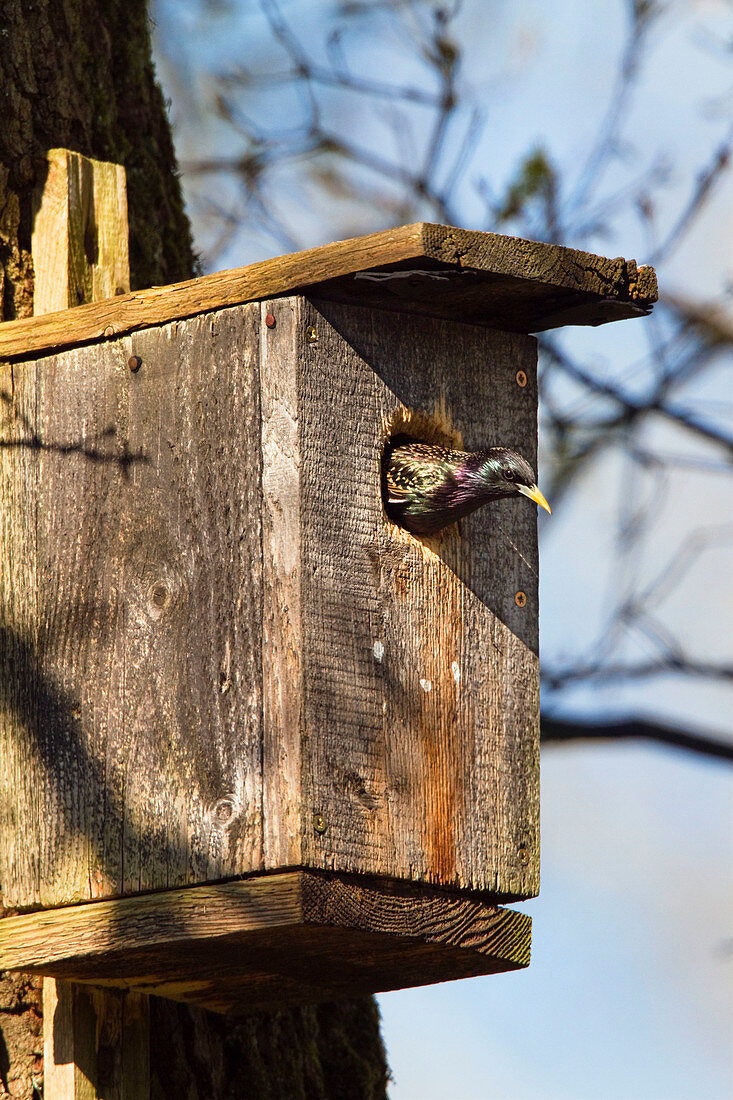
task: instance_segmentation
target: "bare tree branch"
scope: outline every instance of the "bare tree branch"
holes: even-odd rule
[[[593,741],[604,740],[622,741],[637,740],[649,740],[722,761],[733,762],[733,744],[728,744],[716,738],[680,728],[642,719],[633,719],[599,723],[558,719],[543,716],[541,720],[541,741],[545,744],[583,740]]]

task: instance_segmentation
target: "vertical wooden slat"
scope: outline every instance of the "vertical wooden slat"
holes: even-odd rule
[[[301,861],[303,818],[301,789],[302,667],[304,656],[302,652],[301,605],[302,566],[299,420],[297,383],[296,328],[300,321],[300,304],[298,299],[284,299],[261,304],[261,356],[263,491],[262,504],[263,582],[263,771],[265,822],[265,866],[273,868],[297,865]],[[271,328],[265,323],[268,315],[274,323]]]
[[[37,647],[37,556],[36,533],[38,506],[37,484],[39,457],[34,431],[37,401],[35,365],[22,369],[5,364],[0,369],[0,757],[2,761],[0,879],[7,898],[15,894],[37,904],[40,894],[40,872],[41,832],[44,815],[43,784],[29,779],[43,776],[37,738],[39,702]]]
[[[147,995],[130,991],[125,994],[123,1002],[123,1022],[121,1060],[120,1071],[122,1086],[120,1100],[148,1100],[150,1092],[150,1071],[151,1065],[150,1036],[150,1001]]]
[[[68,982],[57,981],[51,978],[44,978],[43,987],[44,1033],[44,1096],[51,1100],[82,1100],[85,1091],[89,1100],[95,1100],[93,1086],[76,1064],[76,1034],[73,1007],[73,984]]]
[[[130,292],[126,187],[125,169],[120,165],[94,160],[68,149],[51,149],[47,155],[48,169],[44,181],[35,194],[32,251],[35,273],[34,314],[39,315]]]
[[[126,372],[121,347],[107,344],[94,351],[93,364],[89,350],[78,349],[38,364],[38,400],[35,430],[38,441],[37,466],[39,508],[36,529],[38,616],[39,713],[37,728],[30,732],[38,746],[43,766],[37,779],[47,808],[39,818],[44,838],[39,850],[41,904],[55,904],[60,897],[78,900],[108,895],[118,889],[122,873],[119,845],[113,838],[122,822],[124,791],[114,750],[124,739],[124,668],[121,642],[123,563],[118,550],[129,491],[130,460],[126,428]]]
[[[131,472],[131,492],[120,550],[124,558],[126,743],[132,754],[126,780],[125,872],[122,886],[125,892],[204,881],[258,869],[262,861],[262,805],[261,760],[262,658],[261,654],[262,580],[260,518],[261,484],[258,305],[251,305],[140,333],[127,347],[142,361],[129,383],[130,450],[145,457]]]

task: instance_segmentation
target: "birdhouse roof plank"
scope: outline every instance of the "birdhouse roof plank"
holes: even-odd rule
[[[647,314],[658,297],[655,270],[621,258],[611,259],[569,248],[507,236],[427,223],[417,223],[280,257],[162,287],[155,287],[53,313],[0,324],[0,359],[19,359],[105,339],[233,305],[298,292],[319,298],[441,317],[528,334],[563,325],[594,325]]]

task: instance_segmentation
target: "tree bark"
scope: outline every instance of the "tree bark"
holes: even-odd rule
[[[43,179],[46,149],[56,147],[70,148],[85,155],[122,164],[126,168],[130,219],[130,256],[133,288],[173,282],[191,276],[195,267],[190,230],[184,211],[170,131],[162,95],[154,77],[147,11],[144,0],[39,0],[31,5],[19,0],[3,0],[0,22],[0,264],[2,268],[2,314],[5,321],[32,313],[33,270],[30,252],[33,190]]]
[[[256,1015],[234,1020],[153,997],[151,1001],[151,1100],[299,1100],[374,1100],[385,1097],[388,1076],[379,1029],[379,1014],[373,998]]]
[[[162,95],[155,81],[145,0],[37,0],[31,5],[19,0],[3,0],[0,22],[0,319],[8,320],[32,314],[34,278],[31,245],[34,189],[43,182],[48,148],[65,147],[94,158],[123,164],[127,172],[132,289],[182,280],[197,272],[190,230],[184,211],[170,131]],[[352,1003],[332,1004],[259,1015],[235,1021],[154,998],[151,1007],[151,1097],[157,1100],[226,1100],[243,1097],[265,1100],[374,1100],[385,1096],[388,1074],[375,1002],[369,998]],[[23,975],[0,974],[0,1100],[32,1100],[42,1094],[41,983]]]

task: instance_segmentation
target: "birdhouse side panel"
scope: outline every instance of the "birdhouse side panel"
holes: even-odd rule
[[[303,303],[297,334],[302,537],[303,785],[305,862],[312,866],[403,878],[515,897],[532,896],[538,889],[538,731],[537,554],[535,507],[523,498],[493,503],[432,538],[417,538],[388,520],[382,502],[381,473],[385,441],[395,433],[472,449],[499,444],[511,446],[536,463],[536,347],[534,339],[461,324],[330,303]]]
[[[131,337],[73,350],[34,364],[15,365],[26,405],[16,416],[15,490],[36,520],[32,530],[11,518],[13,555],[28,555],[22,591],[4,586],[4,599],[18,606],[15,652],[22,646],[25,663],[10,665],[10,678],[31,677],[16,739],[4,746],[4,771],[15,776],[21,791],[12,796],[22,812],[6,815],[2,877],[6,905],[55,904],[199,882],[261,867],[261,475],[257,306],[245,306],[140,332]]]

